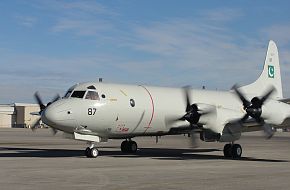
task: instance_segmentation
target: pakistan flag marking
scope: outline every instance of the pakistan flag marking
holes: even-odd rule
[[[270,65],[268,65],[268,77],[270,78],[274,78],[275,70],[274,71],[274,66]]]

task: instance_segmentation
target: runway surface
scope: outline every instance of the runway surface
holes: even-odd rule
[[[201,190],[224,189],[248,189],[262,190],[269,189],[290,189],[290,133],[278,133],[270,140],[265,140],[260,133],[252,133],[244,134],[239,142],[243,148],[243,158],[239,160],[230,160],[223,157],[223,143],[208,143],[200,142],[199,148],[193,149],[189,148],[188,138],[183,136],[174,136],[162,137],[157,145],[154,137],[142,137],[133,139],[138,143],[140,150],[134,155],[120,153],[120,140],[113,140],[100,145],[101,156],[97,158],[86,158],[84,154],[86,143],[62,138],[60,133],[53,137],[48,129],[41,129],[34,132],[28,129],[0,129],[0,190],[30,190],[37,189],[46,190],[57,189],[68,190],[83,189],[87,190],[94,189],[114,189],[118,190],[129,189],[197,189]]]

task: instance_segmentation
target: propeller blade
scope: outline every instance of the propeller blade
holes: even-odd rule
[[[214,113],[215,112],[215,108],[213,107],[200,107],[202,108],[198,108],[198,112],[199,114],[205,116],[203,115],[208,115]]]
[[[184,88],[183,86],[183,91],[186,102],[186,112],[189,112],[191,109],[191,104],[189,94],[190,86],[185,86]]]
[[[189,136],[189,145],[191,148],[195,148],[199,147],[198,139],[195,132],[193,131],[195,130],[190,130],[192,131],[188,134]]]
[[[51,102],[53,103],[54,102],[60,99],[61,98],[59,94],[57,94],[52,100]]]
[[[269,98],[272,93],[276,91],[276,90],[272,85],[271,87],[268,91],[261,99],[261,104],[262,104]]]
[[[37,119],[31,126],[31,130],[34,131],[38,128],[36,127],[40,125],[40,123],[39,125],[41,118]]]
[[[243,122],[244,122],[248,119],[249,115],[247,112],[245,115],[241,120]]]
[[[266,138],[267,139],[271,139],[273,137],[274,133],[274,131],[272,129],[271,125],[266,124],[265,123],[262,127],[264,131]]]
[[[238,86],[236,83],[232,88],[238,96],[242,102],[244,107],[247,107],[251,105],[251,104],[245,97],[242,92],[238,90]]]
[[[34,97],[37,102],[39,106],[41,111],[43,111],[45,108],[46,107],[43,103],[38,92],[37,91],[34,95]]]
[[[59,94],[57,94],[52,100],[52,101],[47,103],[47,107],[48,106],[55,102],[61,98]]]
[[[178,117],[180,118],[175,117],[171,116],[173,117],[167,117],[165,120],[166,125],[169,126],[174,125],[176,122],[185,121],[184,115],[183,117]]]
[[[58,130],[54,128],[50,127],[52,134],[55,135],[57,134]]]
[[[30,116],[31,115],[41,116],[40,112],[30,112]]]

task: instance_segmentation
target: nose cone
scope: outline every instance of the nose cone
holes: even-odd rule
[[[57,115],[57,110],[52,108],[51,106],[53,105],[50,105],[50,107],[48,107],[43,111],[42,116],[41,118],[44,123],[50,126],[54,126],[55,125],[57,120],[59,120],[58,113]]]
[[[41,118],[44,123],[51,127],[67,132],[72,132],[77,125],[75,124],[77,123],[75,118],[73,118],[72,112],[71,110],[66,103],[61,102],[61,100],[60,100],[48,106],[43,112]]]

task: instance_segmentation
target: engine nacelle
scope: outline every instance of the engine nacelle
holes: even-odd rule
[[[208,142],[212,142],[219,141],[219,140],[221,136],[219,133],[212,132],[211,130],[205,130],[201,132],[200,133],[200,139],[203,141]]]

